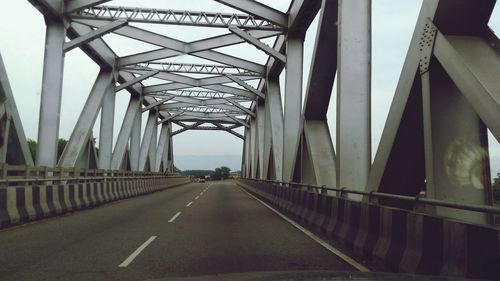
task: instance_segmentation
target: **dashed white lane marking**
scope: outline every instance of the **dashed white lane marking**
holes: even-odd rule
[[[266,203],[257,198],[248,192],[244,189],[240,187],[243,191],[256,200],[272,211],[278,215],[283,219],[301,231],[316,242],[340,258],[354,267],[358,270],[362,272],[371,272],[370,270],[353,259],[343,253],[320,238],[285,216]]]
[[[205,193],[203,192],[201,192],[200,195],[201,196]]]
[[[195,200],[199,199],[199,196],[197,196],[196,195]]]
[[[170,223],[174,222],[177,217],[182,213],[180,211],[176,213],[168,222]]]
[[[186,207],[190,207],[193,203],[193,201],[189,202],[186,206]]]
[[[126,259],[117,267],[126,267],[143,251],[153,240],[157,238],[157,236],[152,236],[146,241],[138,248]]]

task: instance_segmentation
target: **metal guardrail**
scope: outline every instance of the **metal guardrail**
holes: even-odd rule
[[[483,205],[463,204],[454,202],[432,199],[419,196],[409,196],[386,193],[378,192],[374,191],[370,192],[354,190],[351,190],[345,187],[341,188],[327,187],[326,185],[320,186],[300,183],[292,182],[285,182],[270,180],[265,180],[246,178],[240,178],[247,180],[276,184],[283,186],[307,188],[309,190],[313,189],[321,193],[326,194],[326,191],[335,191],[338,197],[345,197],[346,194],[354,194],[367,196],[368,202],[373,203],[373,198],[378,198],[393,199],[408,202],[413,202],[415,210],[421,205],[435,206],[478,212],[497,215],[500,215],[500,208],[498,207]]]
[[[14,165],[0,164],[0,186],[25,185],[44,183],[51,182],[54,184],[65,182],[66,183],[82,183],[91,181],[95,182],[125,180],[149,179],[170,178],[174,178],[181,177],[177,174],[166,174],[158,172],[143,172],[131,171],[109,170],[73,168],[47,167],[38,167]]]

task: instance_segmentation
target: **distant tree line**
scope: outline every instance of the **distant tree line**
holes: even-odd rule
[[[185,170],[180,172],[182,173],[180,174],[187,176],[192,176],[197,177],[206,176],[208,175],[212,177],[214,175],[215,171],[211,170]]]
[[[33,160],[37,159],[36,158],[37,148],[37,143],[35,140],[29,139],[27,141],[30,152]],[[58,155],[57,154],[57,159],[59,159],[68,141],[68,140],[61,138],[58,141],[57,147],[57,151]]]
[[[230,175],[231,169],[225,166],[220,166],[222,167],[219,167],[214,170],[185,170],[180,173],[183,175],[188,176],[201,177],[210,176],[211,179],[215,180],[228,179]]]

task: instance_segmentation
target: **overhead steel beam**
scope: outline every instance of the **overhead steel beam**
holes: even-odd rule
[[[121,58],[118,63],[119,67],[142,62],[163,59],[177,56],[181,54],[188,54],[200,57],[217,62],[226,64],[262,73],[264,73],[263,66],[244,60],[210,50],[210,49],[228,46],[244,42],[244,40],[233,34],[222,35],[188,43],[170,38],[165,36],[132,26],[126,26],[114,32],[123,36],[166,48],[162,49]],[[275,31],[253,30],[248,33],[257,38],[265,38],[275,36],[282,33]],[[77,21],[90,26],[98,27],[107,22],[91,20],[77,20]]]
[[[48,17],[54,19],[60,18],[63,12],[64,6],[64,1],[62,0],[27,0],[46,17]]]
[[[197,105],[193,105],[189,103],[181,102],[177,102],[173,103],[169,103],[158,106],[159,110],[163,111],[168,110],[183,109],[191,107],[195,108],[199,107]],[[226,104],[218,104],[214,105],[210,105],[206,107],[223,110],[225,111],[238,112],[242,114],[246,114],[248,113],[239,107]]]
[[[225,13],[198,11],[183,11],[167,9],[132,7],[98,6],[76,12],[76,13],[69,15],[73,18],[82,19],[90,19],[109,20],[124,19],[133,22],[194,26],[226,28],[232,25],[247,29],[278,30],[284,30],[284,27],[276,25],[266,19],[250,15],[230,13]]]
[[[284,63],[286,63],[286,56],[274,49],[263,43],[259,40],[243,30],[237,27],[232,27],[232,26],[228,28],[231,32],[235,34],[249,43],[253,45],[267,54],[283,62]]]
[[[250,110],[249,109],[234,101],[229,99],[226,99],[228,102],[232,104],[236,107],[240,109],[244,112],[253,117],[255,117],[255,113]]]
[[[156,102],[150,104],[142,109],[141,112],[143,112],[147,111],[168,101],[173,99],[176,96],[170,96],[165,98],[164,98]]]
[[[226,74],[227,79],[228,78],[239,85],[253,93],[263,99],[265,98],[264,94],[244,81],[238,77],[230,74]]]
[[[146,95],[151,93],[163,91],[168,90],[178,90],[186,88],[198,87],[216,91],[228,93],[239,96],[242,96],[253,99],[255,98],[255,94],[248,91],[228,86],[215,84],[220,81],[224,81],[217,77],[217,81],[213,81],[213,79],[207,80],[200,80],[193,78],[171,73],[159,72],[161,73],[156,74],[155,78],[171,81],[176,83],[174,83],[157,85],[153,86],[144,87],[143,94]],[[230,81],[231,80],[225,77],[225,79]]]
[[[116,55],[111,49],[105,42],[102,38],[96,38],[96,39],[80,46],[80,49],[85,53],[95,62],[101,67],[107,67],[114,68],[115,65]],[[67,36],[71,39],[75,39],[89,33],[93,31],[91,27],[72,21],[67,31]]]
[[[167,117],[159,121],[158,120],[158,124],[161,124],[167,122],[176,117],[183,114],[186,111],[182,111],[174,113]]]
[[[105,3],[110,1],[112,0],[66,0],[64,9],[65,13],[72,13],[79,10],[84,9],[85,9]]]
[[[262,73],[258,73],[235,67],[226,65],[204,64],[175,63],[163,62],[146,62],[140,64],[123,67],[122,70],[156,70],[177,73],[205,74],[213,74],[220,75],[229,74],[249,76],[262,77],[263,75]]]
[[[247,128],[249,128],[249,124],[248,124],[244,121],[235,117],[232,115],[225,113],[225,115],[233,120],[239,124],[246,127]]]
[[[155,79],[156,78],[164,80],[176,82],[177,83],[172,83],[160,84],[146,87],[143,92],[146,94],[152,91],[170,91],[182,89],[186,84],[191,85],[195,87],[200,87],[221,84],[229,83],[233,81],[233,80],[226,76],[215,76],[203,78],[198,79],[183,75],[173,73],[165,72],[161,72],[157,71],[157,75],[155,75]],[[243,76],[239,76],[231,75],[240,80],[252,80],[256,79],[255,77]],[[147,72],[143,70],[135,71],[135,70],[131,72],[143,74]],[[149,90],[154,89],[156,90]]]
[[[197,122],[194,124],[190,125],[178,130],[173,132],[171,135],[174,136],[181,133],[191,129],[193,129],[205,123],[206,122]]]
[[[197,115],[191,116],[189,114],[185,113],[183,115],[175,117],[176,118],[171,119],[172,122],[201,122],[216,122],[222,124],[232,124],[232,125],[236,124],[240,124],[227,117],[198,117]]]
[[[223,4],[233,8],[258,17],[266,19],[273,23],[283,27],[288,27],[288,18],[286,14],[265,5],[259,2],[251,0],[214,0]]]
[[[140,82],[153,76],[159,73],[159,71],[153,70],[151,71],[146,72],[140,76],[133,79],[125,82],[116,87],[116,92],[118,92],[130,86]]]
[[[222,130],[223,130],[243,140],[244,140],[244,136],[240,134],[217,123],[211,123],[214,125]]]
[[[126,21],[119,20],[110,23],[104,26],[98,28],[86,34],[64,43],[64,51],[67,52],[73,49],[78,47],[83,44],[91,41],[101,37],[108,33],[112,32],[128,24]]]

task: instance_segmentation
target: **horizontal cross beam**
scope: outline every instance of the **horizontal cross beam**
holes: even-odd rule
[[[72,18],[87,19],[109,20],[124,19],[131,22],[150,23],[193,26],[227,28],[232,25],[247,29],[278,30],[284,30],[284,26],[279,26],[268,20],[254,15],[227,13],[208,12],[198,11],[183,11],[167,9],[160,9],[133,7],[99,6],[95,6],[82,9],[70,15]]]

